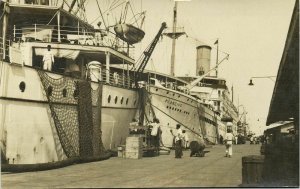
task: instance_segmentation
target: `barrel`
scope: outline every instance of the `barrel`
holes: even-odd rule
[[[263,182],[263,177],[264,157],[263,155],[248,155],[250,156],[246,156],[242,157],[242,181],[243,185],[257,185]]]

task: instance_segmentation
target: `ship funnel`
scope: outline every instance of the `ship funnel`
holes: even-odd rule
[[[201,45],[196,48],[197,50],[196,67],[196,76],[200,76],[205,74],[206,73],[210,70],[210,65],[211,51],[211,47],[206,45]]]

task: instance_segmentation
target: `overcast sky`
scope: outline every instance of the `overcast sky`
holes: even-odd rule
[[[234,90],[234,100],[235,104],[242,104],[248,113],[247,116],[252,131],[257,132],[260,127],[264,129],[274,86],[274,82],[269,79],[253,79],[255,86],[248,86],[249,78],[257,76],[276,76],[281,58],[293,9],[295,0],[192,0],[188,2],[178,2],[177,12],[178,16],[177,27],[184,27],[188,37],[184,36],[180,37],[177,41],[176,51],[175,74],[179,76],[189,75],[194,77],[196,65],[196,48],[198,45],[205,44],[212,46],[211,63],[211,67],[215,66],[216,58],[216,50],[214,44],[215,40],[219,37],[219,47],[221,51],[231,54],[229,60],[222,63],[219,67],[219,77],[226,78],[229,89],[233,84]],[[172,27],[174,0],[132,0],[131,3],[135,13],[146,10],[146,17],[143,29],[144,29],[146,34],[144,39],[141,43],[136,45],[135,54],[137,58],[153,39],[163,21],[167,22],[168,27]],[[159,72],[166,73],[170,73],[171,40],[165,36],[158,44],[146,69],[154,69]],[[100,15],[95,1],[90,1],[87,5],[88,20],[97,22],[94,20]],[[110,12],[110,20],[115,20],[119,15],[120,11],[116,9]],[[100,5],[102,10],[106,10],[110,1],[104,0],[100,0]],[[224,52],[220,54],[219,60],[225,56]],[[130,12],[126,17],[130,20]],[[244,109],[240,107],[241,113]],[[113,21],[109,21],[112,26]]]

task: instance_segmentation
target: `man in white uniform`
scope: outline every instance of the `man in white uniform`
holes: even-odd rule
[[[51,50],[51,46],[49,44],[47,47],[47,51],[45,51],[43,58],[43,69],[46,70],[50,71],[52,70],[52,66],[54,62],[54,58],[53,54]]]
[[[232,146],[234,138],[234,134],[233,136],[232,131],[231,129],[227,129],[227,132],[225,136],[226,148],[226,153],[225,157],[231,157],[232,155]],[[227,126],[230,126],[230,123],[228,123]]]

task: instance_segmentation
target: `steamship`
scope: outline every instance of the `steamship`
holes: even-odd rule
[[[217,63],[216,67],[210,68],[211,47],[207,45],[202,45],[197,47],[196,77],[176,77],[174,71],[176,41],[180,36],[185,34],[183,28],[177,28],[176,24],[177,10],[177,3],[175,0],[173,23],[173,27],[171,32],[165,32],[164,34],[172,39],[171,71],[171,75],[162,74],[150,71],[146,72],[148,80],[148,97],[146,109],[147,117],[156,117],[160,120],[162,131],[162,145],[168,147],[173,147],[173,137],[171,130],[175,130],[176,124],[180,124],[187,134],[189,141],[196,141],[207,144],[214,144],[218,143],[220,135],[224,138],[227,128],[228,123],[235,134],[237,134],[238,112],[233,102],[233,99],[230,99],[230,93],[226,84],[226,80],[215,76],[210,76],[211,72],[215,70],[219,64],[226,59],[228,59],[229,54],[224,59]]]
[[[210,55],[211,47],[204,45],[197,47],[197,68],[196,72],[200,75],[193,77],[172,77],[172,76],[149,71],[147,72],[149,80],[148,90],[149,94],[147,105],[147,109],[148,117],[156,117],[160,120],[162,131],[162,145],[168,147],[172,147],[173,143],[173,136],[170,130],[174,130],[177,123],[179,123],[186,132],[190,141],[196,141],[208,144],[217,144],[221,135],[224,138],[226,131],[228,122],[232,122],[232,129],[235,135],[237,131],[238,114],[237,110],[232,101],[225,79],[213,76],[209,76],[209,74],[203,75],[205,73],[209,73],[210,67]],[[188,89],[188,85],[200,78],[203,78],[198,82],[196,82],[192,88]]]
[[[115,39],[115,35],[103,30],[96,29],[85,21],[74,15],[70,7],[66,10],[66,5],[56,4],[57,1],[10,0],[0,2],[1,27],[0,36],[0,137],[2,163],[15,164],[31,164],[52,162],[80,156],[97,156],[102,153],[104,149],[112,149],[125,142],[128,132],[129,124],[136,114],[139,99],[137,90],[132,88],[133,78],[128,71],[134,64],[133,56],[123,48],[119,46],[113,46],[107,42],[111,39]],[[51,70],[43,70],[43,55],[49,46],[55,60]],[[116,70],[110,65],[121,65],[122,70]],[[131,37],[131,44],[139,41],[142,37],[137,40]],[[77,12],[82,10],[77,6]],[[75,0],[72,6],[76,6]]]

